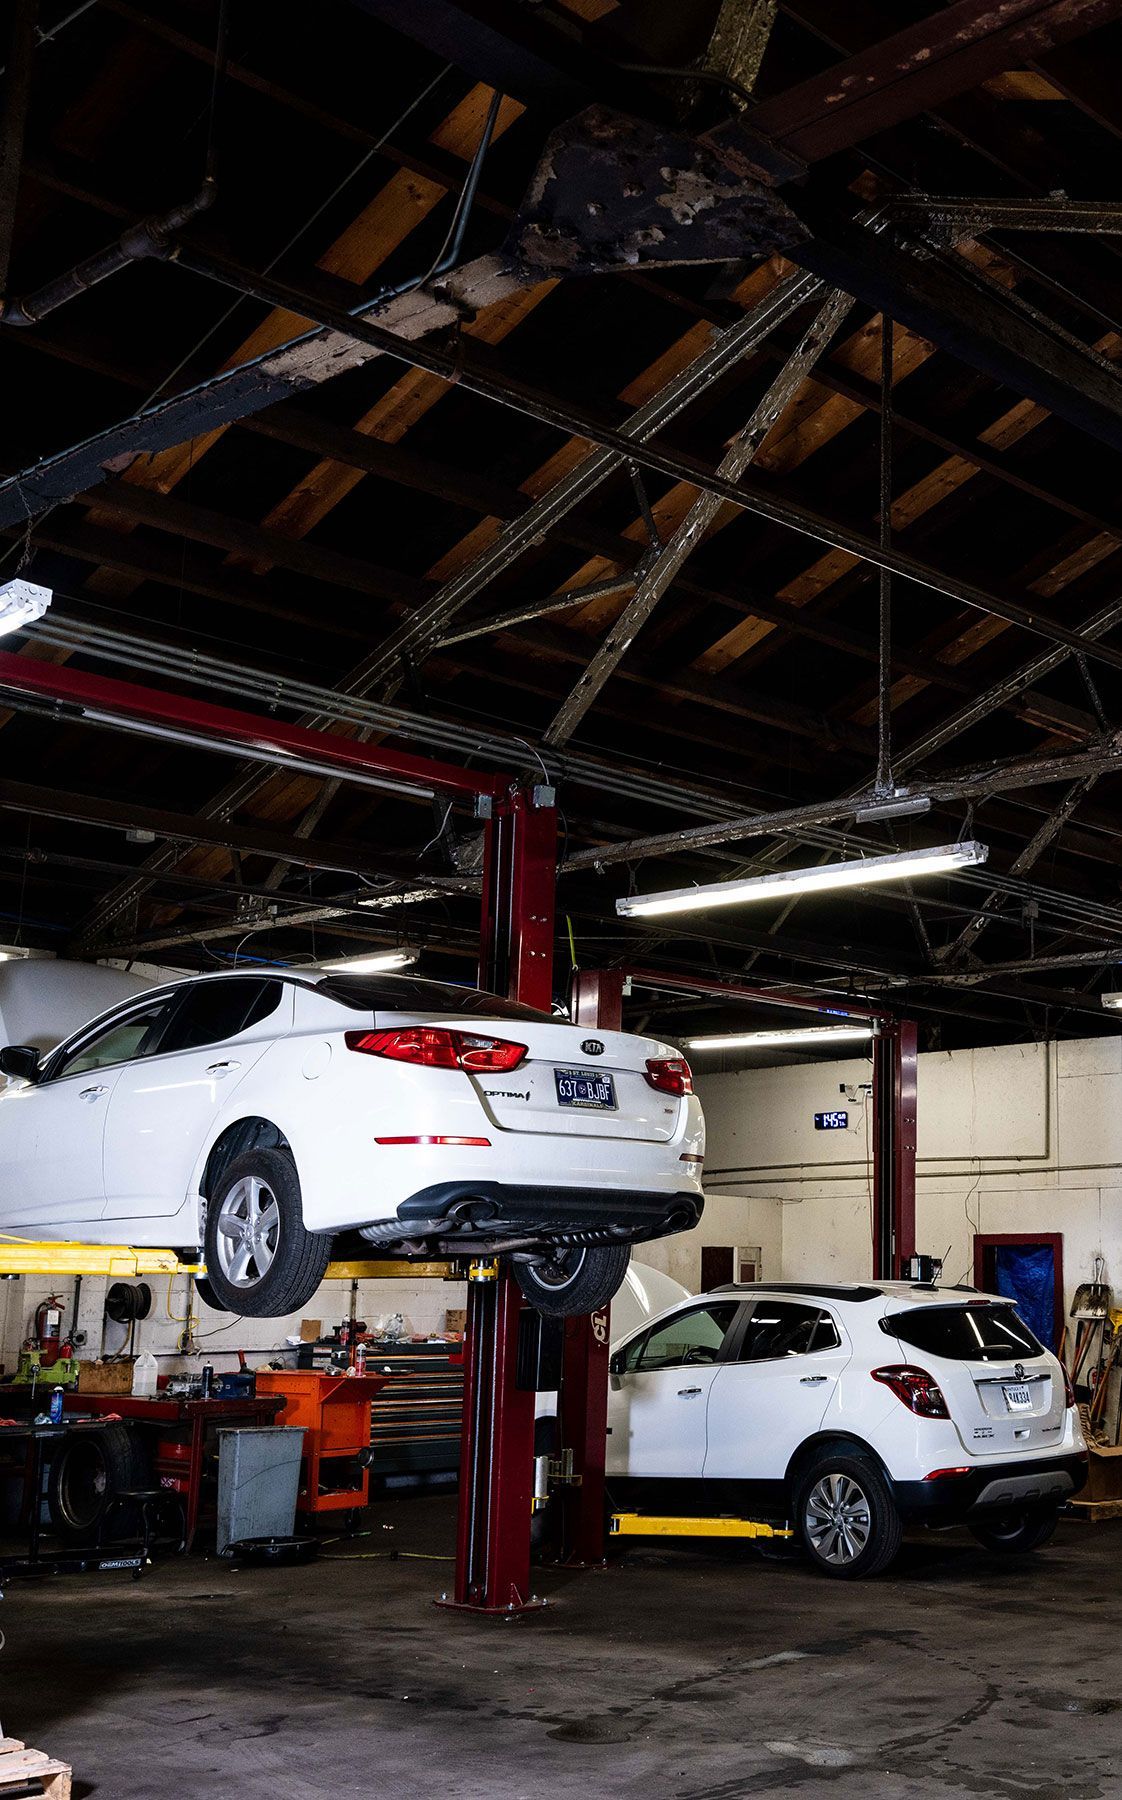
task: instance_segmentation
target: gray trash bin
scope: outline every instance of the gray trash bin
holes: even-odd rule
[[[217,1547],[219,1554],[227,1554],[230,1546],[248,1538],[293,1535],[304,1431],[297,1427],[271,1426],[219,1430]]]

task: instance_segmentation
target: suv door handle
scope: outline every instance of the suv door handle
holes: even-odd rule
[[[819,1385],[824,1383],[830,1378],[823,1374],[800,1377],[800,1385]]]
[[[693,1386],[678,1390],[679,1397],[690,1397],[699,1395],[702,1391],[701,1387],[697,1386]]]
[[[226,1060],[213,1063],[207,1066],[207,1072],[220,1077],[230,1071],[240,1068],[240,1062],[235,1060]]]
[[[79,1090],[79,1096],[85,1100],[91,1102],[106,1092],[107,1088],[103,1085],[95,1085]]]

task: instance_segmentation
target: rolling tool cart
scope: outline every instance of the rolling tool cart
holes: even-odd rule
[[[305,1515],[354,1511],[368,1504],[371,1428],[371,1403],[389,1378],[383,1374],[352,1376],[308,1370],[260,1370],[256,1382],[258,1396],[280,1397],[285,1405],[279,1423],[304,1428],[305,1438],[296,1510]]]

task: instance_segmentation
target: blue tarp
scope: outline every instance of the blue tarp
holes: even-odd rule
[[[996,1291],[1016,1302],[1018,1312],[1039,1340],[1049,1348],[1054,1349],[1054,1265],[1053,1248],[1049,1245],[1007,1245],[994,1247]]]

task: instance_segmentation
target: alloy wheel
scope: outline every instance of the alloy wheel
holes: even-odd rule
[[[218,1258],[222,1274],[231,1286],[243,1289],[253,1288],[265,1277],[275,1258],[279,1242],[281,1221],[277,1200],[265,1182],[255,1176],[244,1176],[233,1184],[220,1203],[216,1225]]]
[[[804,1511],[804,1527],[807,1539],[814,1550],[824,1561],[836,1565],[844,1565],[855,1561],[867,1547],[873,1529],[870,1503],[859,1483],[848,1474],[832,1473],[821,1477],[809,1494]]]

